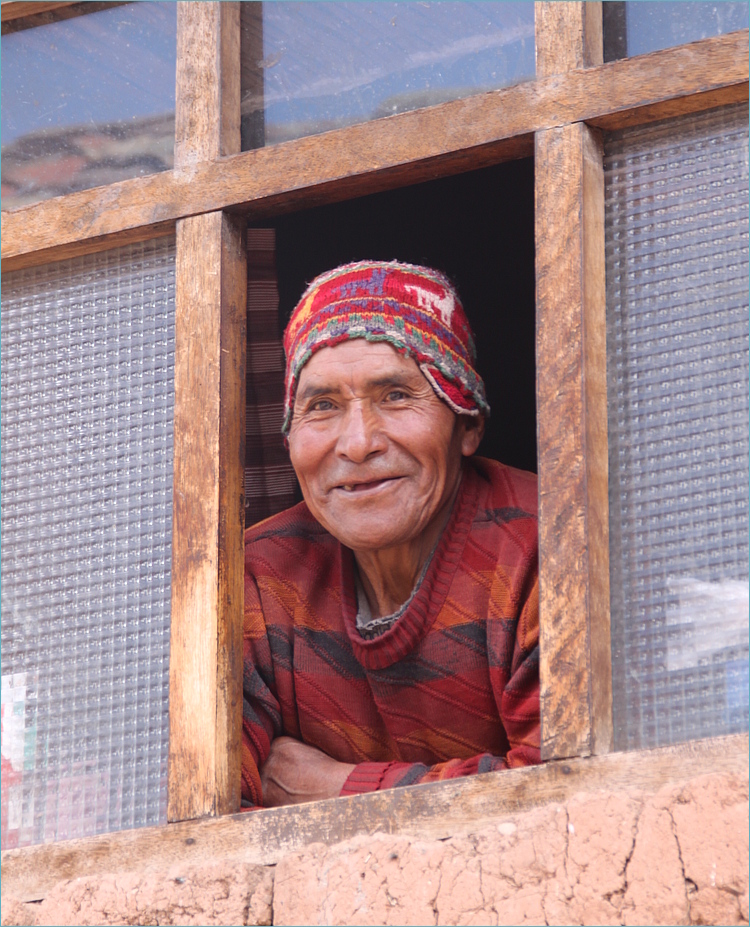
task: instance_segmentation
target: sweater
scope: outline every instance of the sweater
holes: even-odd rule
[[[537,476],[483,458],[470,458],[465,464],[456,501],[426,572],[406,610],[388,631],[369,640],[362,637],[356,627],[357,605],[354,554],[327,532],[301,503],[248,529],[245,534],[245,593],[242,764],[243,806],[262,804],[260,771],[275,736],[288,735],[318,748],[338,761],[357,764],[340,794],[350,794],[540,763],[537,535]]]

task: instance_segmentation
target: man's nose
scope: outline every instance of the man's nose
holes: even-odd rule
[[[350,404],[342,422],[342,426],[337,445],[337,452],[342,456],[356,463],[363,462],[373,455],[384,450],[386,442],[380,426],[379,418],[371,403],[366,401],[357,401]]]

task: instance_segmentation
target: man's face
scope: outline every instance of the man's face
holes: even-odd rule
[[[319,350],[301,370],[289,437],[291,458],[307,505],[313,515],[334,537],[353,550],[378,550],[418,540],[443,514],[459,481],[462,456],[474,453],[481,437],[483,422],[455,413],[438,398],[413,359],[399,354],[391,345],[356,339]]]

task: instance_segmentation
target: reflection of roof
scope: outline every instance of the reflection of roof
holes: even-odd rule
[[[265,144],[270,145],[293,139],[314,135],[362,122],[428,107],[484,92],[486,88],[469,86],[419,89],[393,95],[381,101],[372,112],[363,117],[350,115],[340,117],[320,118],[281,123],[266,122],[264,132]],[[243,102],[242,110],[243,114],[252,113],[259,99],[248,94]]]
[[[9,209],[72,192],[171,169],[174,155],[174,113],[130,121],[42,130],[27,134],[2,147],[1,177],[2,181],[2,209]]]

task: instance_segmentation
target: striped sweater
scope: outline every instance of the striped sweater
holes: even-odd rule
[[[283,734],[302,740],[340,761],[357,764],[341,793],[352,794],[540,762],[536,477],[489,460],[473,458],[465,463],[461,486],[449,520],[422,581],[408,608],[389,631],[371,640],[362,639],[356,627],[357,604],[353,554],[325,530],[302,503],[245,531],[245,594],[242,792],[244,806],[262,804],[259,770],[268,755],[272,739]]]

